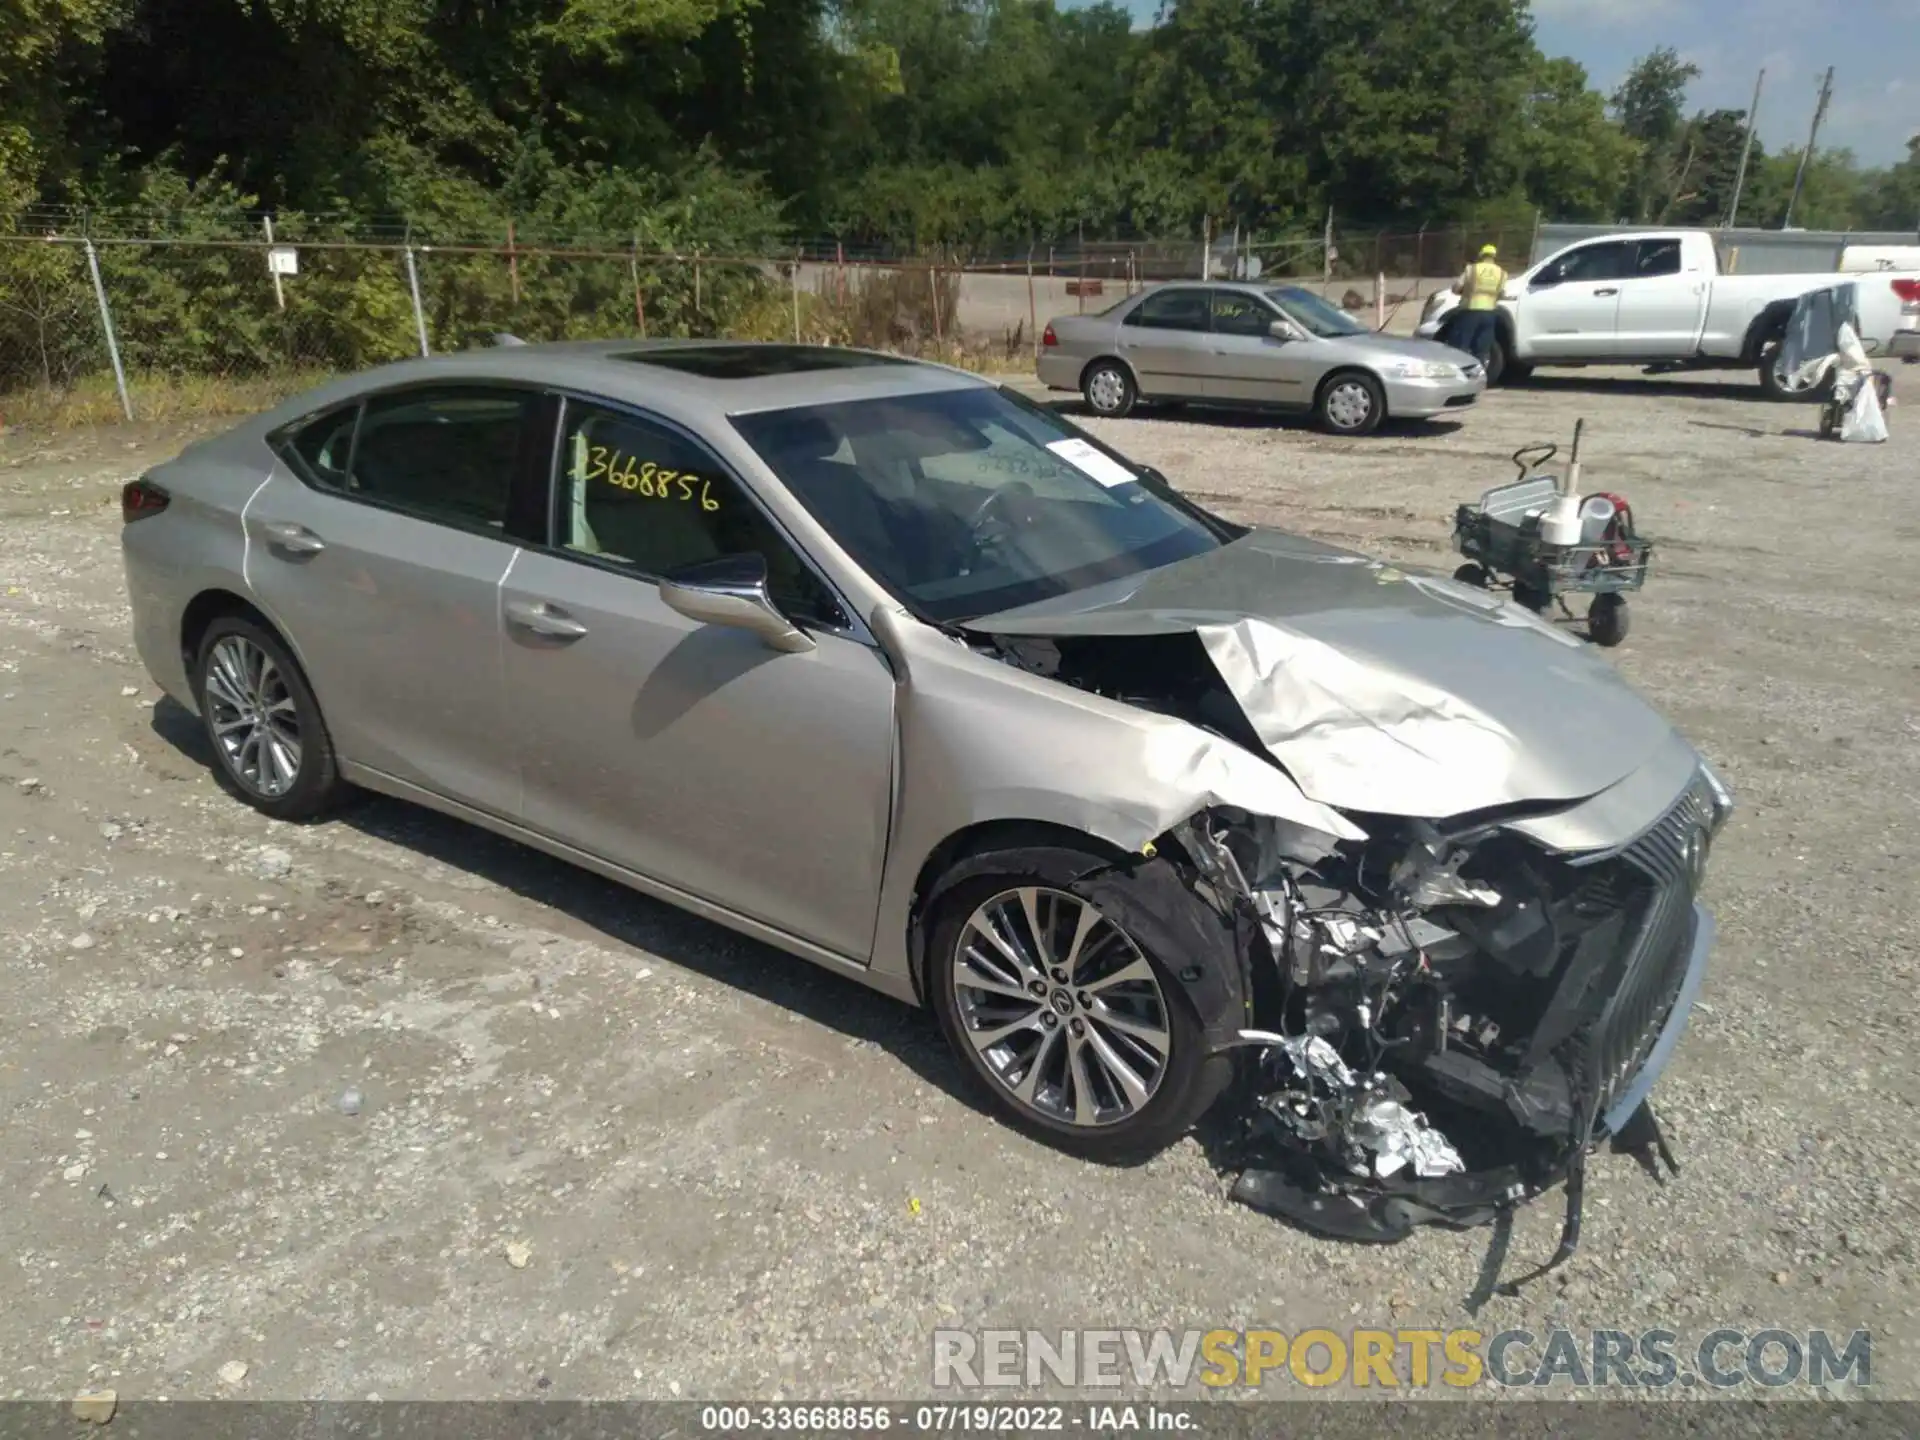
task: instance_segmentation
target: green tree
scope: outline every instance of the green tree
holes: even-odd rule
[[[1672,47],[1660,47],[1637,60],[1611,98],[1611,109],[1624,134],[1638,147],[1639,157],[1629,194],[1632,218],[1644,222],[1653,220],[1673,198],[1677,176],[1685,164],[1682,151],[1684,103],[1687,86],[1701,74],[1696,64],[1682,61]]]
[[[1589,86],[1586,69],[1572,59],[1539,57],[1532,67],[1519,118],[1511,131],[1520,193],[1550,218],[1567,221],[1616,219],[1623,196],[1635,177],[1636,145],[1606,114],[1606,100]]]

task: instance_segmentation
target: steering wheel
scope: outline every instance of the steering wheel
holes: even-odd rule
[[[976,550],[998,541],[1011,529],[1006,519],[993,520],[993,513],[1009,495],[1032,498],[1034,493],[1031,485],[1023,479],[1015,479],[994,489],[966,520],[966,534]],[[989,521],[998,525],[1000,533],[989,534]]]

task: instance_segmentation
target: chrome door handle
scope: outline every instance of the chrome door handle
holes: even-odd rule
[[[1616,296],[1619,292],[1617,288],[1601,288],[1594,291],[1595,298]]]
[[[318,553],[325,549],[325,542],[304,526],[293,522],[270,522],[262,522],[261,529],[270,546],[292,554],[307,555]]]
[[[551,638],[574,639],[586,636],[589,628],[545,601],[508,601],[503,608],[508,622],[529,632]]]

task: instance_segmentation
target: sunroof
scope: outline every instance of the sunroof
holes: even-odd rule
[[[817,371],[861,368],[908,363],[898,358],[853,350],[816,346],[768,344],[743,344],[656,348],[621,352],[616,358],[717,380],[746,380]]]

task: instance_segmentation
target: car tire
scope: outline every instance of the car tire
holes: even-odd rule
[[[997,852],[987,873],[972,874],[937,892],[927,922],[926,989],[942,1031],[970,1079],[999,1115],[1017,1128],[1065,1152],[1106,1164],[1129,1164],[1151,1157],[1184,1136],[1215,1100],[1233,1072],[1229,1055],[1207,1056],[1203,1030],[1190,1000],[1159,954],[1068,888],[1074,878],[1109,862],[1073,851],[1035,848]],[[1083,909],[1092,913],[1076,972],[1058,984],[1060,969],[1031,960],[1063,960]],[[1049,956],[1033,956],[1032,913],[1053,938]],[[1147,1087],[1144,1097],[1125,1093],[1114,1059]],[[986,938],[989,927],[1016,942],[1020,963]],[[1137,973],[1137,978],[1115,981],[1121,967]],[[979,1038],[996,1032],[1003,1038],[991,1044]]]
[[[1605,593],[1595,597],[1590,607],[1587,620],[1589,638],[1597,645],[1608,648],[1619,645],[1629,635],[1630,613],[1625,597],[1617,593]]]
[[[1337,371],[1323,382],[1315,402],[1315,417],[1320,426],[1329,433],[1345,436],[1363,436],[1376,431],[1386,417],[1387,407],[1384,389],[1375,377],[1362,370]]]
[[[1124,418],[1132,411],[1138,399],[1137,387],[1125,366],[1114,360],[1100,360],[1089,366],[1082,376],[1082,394],[1086,404],[1094,413],[1105,418]]]
[[[265,626],[240,614],[216,618],[201,638],[192,679],[203,726],[222,780],[252,807],[276,819],[295,820],[316,816],[338,800],[346,788],[320,707],[301,668],[278,636]]]
[[[1485,367],[1488,388],[1493,388],[1507,382],[1510,368],[1508,364],[1507,347],[1504,338],[1497,333],[1489,344]]]

